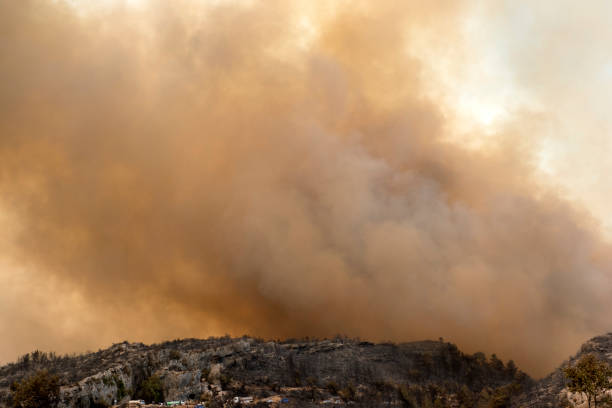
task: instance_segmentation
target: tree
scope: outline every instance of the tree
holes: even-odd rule
[[[582,393],[586,395],[589,408],[591,407],[591,401],[593,401],[593,406],[597,407],[597,395],[598,395],[611,388],[610,378],[612,375],[612,370],[606,362],[599,360],[594,354],[584,354],[574,366],[570,365],[564,369],[564,374],[569,380],[568,389],[572,392]]]
[[[136,397],[144,400],[148,402],[159,402],[164,400],[164,390],[163,383],[159,376],[156,375],[152,375],[144,381],[139,388],[136,393]]]
[[[56,406],[59,400],[60,388],[58,376],[50,374],[44,369],[29,377],[24,378],[21,382],[14,383],[10,388],[13,392],[12,396],[13,406],[17,408],[39,408],[44,407],[51,408]]]

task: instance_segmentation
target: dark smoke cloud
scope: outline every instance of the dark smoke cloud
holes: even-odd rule
[[[443,336],[470,351],[496,352],[538,375],[560,362],[588,335],[608,330],[610,252],[593,220],[542,186],[534,175],[530,144],[514,142],[473,152],[445,141],[447,124],[435,101],[425,98],[421,62],[407,55],[410,37],[427,24],[440,24],[440,36],[449,35],[460,11],[417,1],[400,5],[362,2],[318,12],[319,33],[307,46],[300,45],[299,3],[274,1],[253,5],[158,2],[141,11],[118,7],[86,15],[59,1],[0,1],[0,201],[11,219],[13,243],[2,249],[22,268],[0,274],[5,284],[0,325],[12,334],[2,340],[5,360],[35,347],[80,350],[123,340],[155,341],[174,337],[248,333],[265,337],[346,335],[403,341]],[[519,126],[503,130],[520,141]]]

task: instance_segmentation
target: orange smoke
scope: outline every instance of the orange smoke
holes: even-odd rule
[[[0,323],[4,361],[37,347],[71,352],[127,339],[148,342],[177,337],[246,333],[263,337],[353,335],[375,340],[405,341],[443,336],[469,351],[495,352],[537,375],[561,361],[584,337],[610,328],[608,284],[612,264],[595,222],[537,182],[529,144],[513,143],[476,151],[445,141],[449,129],[436,100],[426,98],[422,62],[408,55],[411,38],[427,25],[439,24],[439,35],[449,35],[460,12],[460,2],[451,9],[424,2],[361,2],[314,10],[318,31],[306,42],[299,24],[303,3],[279,1],[256,3],[153,2],[143,10],[117,6],[102,13],[83,14],[68,4],[41,0],[0,1],[0,198],[11,223],[11,244],[1,247],[10,261],[0,275],[5,284]]]

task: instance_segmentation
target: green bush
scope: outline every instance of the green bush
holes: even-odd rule
[[[59,377],[51,374],[44,370],[24,379],[20,382],[15,383],[11,386],[12,394],[12,403],[15,408],[34,408],[47,407],[51,408],[57,406],[59,399],[60,388],[59,381]]]
[[[128,395],[128,391],[125,386],[124,382],[122,380],[119,376],[116,375],[112,377],[117,387],[117,399],[120,400],[124,397]]]
[[[162,380],[156,375],[152,375],[141,383],[136,393],[135,397],[138,399],[142,399],[148,402],[159,402],[164,400],[164,390]]]
[[[464,384],[458,392],[457,394],[457,398],[460,404],[460,406],[468,407],[472,407],[474,404],[476,399],[473,392]]]

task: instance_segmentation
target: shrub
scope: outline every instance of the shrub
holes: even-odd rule
[[[356,389],[353,384],[349,384],[347,387],[339,391],[338,390],[338,394],[342,399],[346,401],[353,400],[355,397],[356,393]]]
[[[334,381],[332,380],[327,383],[326,388],[333,394],[337,394],[339,387],[337,383]]]
[[[136,398],[144,400],[150,402],[159,402],[164,400],[164,391],[163,384],[158,375],[153,375],[143,381],[136,393]]]
[[[313,376],[309,376],[306,380],[306,382],[309,386],[313,387],[317,385],[318,383],[318,382],[317,378]]]
[[[457,394],[457,398],[461,406],[468,407],[469,407],[473,406],[475,402],[475,398],[473,392],[464,384],[458,392]]]
[[[119,376],[116,375],[112,377],[117,387],[117,399],[120,400],[124,397],[128,395],[128,390],[126,390],[125,384]]]
[[[232,380],[231,377],[225,374],[221,374],[219,378],[219,380],[223,389],[226,389],[230,384]]]
[[[405,385],[401,385],[399,388],[400,396],[401,399],[407,407],[412,408],[417,408],[420,406],[418,402],[418,398],[420,394],[418,389],[413,390],[409,387]]]
[[[179,351],[175,350],[171,350],[168,356],[170,360],[179,360],[182,358],[182,354]]]
[[[13,392],[12,399],[14,408],[28,408],[55,407],[59,400],[60,385],[58,376],[50,374],[45,370],[23,379],[21,382],[13,384],[11,388]]]

